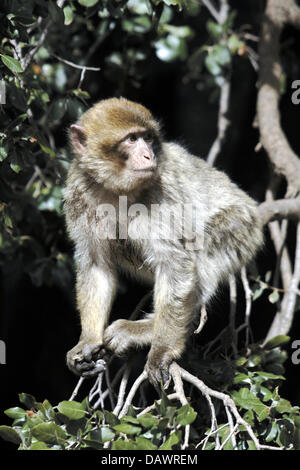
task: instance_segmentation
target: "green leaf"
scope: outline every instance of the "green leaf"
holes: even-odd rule
[[[243,382],[244,383],[251,383],[251,380],[248,375],[247,375],[243,373],[238,373],[234,378],[233,383],[236,384]]]
[[[179,9],[181,11],[184,5],[185,1],[183,0],[163,0],[164,3],[168,6],[177,6]]]
[[[220,75],[222,71],[221,67],[220,66],[217,62],[215,57],[211,54],[209,54],[205,57],[204,62],[209,72],[214,76]]]
[[[112,450],[136,450],[136,446],[135,442],[131,440],[125,441],[123,439],[119,439],[115,441],[114,441],[112,446]]]
[[[120,421],[117,416],[113,414],[113,413],[106,410],[104,410],[104,414],[106,423],[112,426],[117,425],[121,422]]]
[[[18,164],[10,163],[10,166],[13,171],[18,174],[21,170],[21,168]]]
[[[283,413],[290,413],[292,410],[292,406],[290,402],[288,400],[280,398],[279,402],[275,408],[278,412],[282,414]]]
[[[269,349],[273,349],[283,345],[284,344],[288,343],[290,341],[290,337],[285,335],[279,335],[275,337],[274,337],[267,342],[264,347],[264,349],[268,350]]]
[[[207,29],[208,31],[214,38],[219,39],[221,38],[223,33],[223,29],[222,25],[219,24],[214,22],[214,21],[209,20],[207,23]]]
[[[238,366],[242,366],[247,362],[247,358],[245,357],[239,357],[235,362],[236,365]]]
[[[99,0],[78,0],[79,4],[80,4],[85,7],[88,8],[92,7],[97,4]]]
[[[157,425],[159,421],[159,419],[155,416],[151,415],[150,413],[146,413],[138,418],[139,423],[145,428],[150,428]]]
[[[73,22],[73,11],[71,7],[69,6],[65,6],[63,10],[64,14],[64,24],[68,26],[69,25]]]
[[[121,423],[125,422],[133,424],[135,424],[139,425],[140,423],[139,424],[139,419],[135,417],[128,415],[124,416],[121,420]]]
[[[227,426],[223,428],[222,428],[219,432],[221,439],[221,443],[222,443],[227,439],[231,432],[230,428],[231,427]],[[225,450],[233,450],[233,447],[231,439],[229,439],[226,443],[223,448]]]
[[[58,409],[59,411],[70,419],[74,419],[75,420],[80,419],[84,417],[86,413],[81,404],[75,401],[63,401],[58,404]]]
[[[7,67],[14,73],[22,73],[23,71],[23,69],[19,61],[12,57],[7,55],[1,54],[1,59],[4,64]]]
[[[261,371],[255,371],[254,374],[260,377],[265,381],[266,380],[285,380],[285,377],[281,375],[277,375],[269,372]]]
[[[277,290],[274,290],[268,297],[269,301],[273,304],[279,301],[280,298],[279,293]]]
[[[21,443],[21,439],[17,431],[13,428],[8,426],[2,425],[0,427],[0,437],[1,437],[6,441],[11,442],[18,445]]]
[[[49,444],[58,444],[63,445],[66,440],[68,436],[62,428],[58,425],[53,422],[49,422],[45,423],[39,424],[32,428],[32,434],[37,440],[42,441]]]
[[[114,429],[118,432],[123,433],[127,435],[140,434],[141,430],[141,428],[140,427],[125,423],[123,423],[113,426],[113,430]]]
[[[272,273],[272,271],[267,271],[265,275],[265,282],[268,283],[270,281]]]
[[[253,294],[253,301],[254,301],[260,297],[266,288],[267,287],[263,284],[259,286],[258,289],[255,290]]]
[[[187,50],[185,40],[174,35],[170,34],[165,38],[161,39],[155,42],[156,54],[159,59],[165,62],[171,62],[177,59],[181,59],[182,60],[186,59],[187,55]]]
[[[115,435],[115,433],[109,428],[105,426],[102,426],[97,429],[90,432],[88,438],[92,441],[94,441],[102,443],[102,444],[113,439]]]
[[[61,98],[57,100],[51,105],[51,108],[48,117],[49,121],[60,121],[64,115],[67,109],[66,104],[66,100],[63,98]]]
[[[254,442],[255,441],[249,440],[247,440],[248,448],[247,450],[257,450],[256,446]]]
[[[230,36],[227,42],[227,46],[234,55],[245,43],[239,39],[237,35],[233,34],[234,35]],[[266,282],[269,282],[271,275],[271,271],[268,271],[266,274],[265,278]]]
[[[218,45],[214,47],[212,52],[211,55],[213,56],[217,63],[221,65],[222,66],[229,64],[231,60],[231,55],[228,48],[226,46]]]
[[[181,439],[181,431],[178,431],[171,433],[168,439],[159,447],[159,450],[171,450],[173,446],[179,443]]]
[[[272,421],[269,425],[268,430],[264,438],[266,441],[267,442],[275,441],[276,438],[279,431],[279,428],[276,422],[274,421]]]
[[[32,443],[30,447],[29,446],[29,450],[53,450],[47,446],[45,442],[38,441],[33,443]]]
[[[4,146],[0,146],[0,162],[2,162],[6,157],[7,159],[8,154],[8,150],[7,145],[2,145]]]
[[[184,426],[193,423],[197,416],[197,414],[192,407],[188,404],[187,404],[185,405],[184,405],[178,410],[176,420],[176,424],[177,424]]]
[[[168,24],[163,24],[160,28],[162,32],[166,32],[171,33],[171,34],[184,39],[193,37],[194,33],[192,29],[188,26],[176,26]]]
[[[17,419],[23,418],[27,416],[26,412],[24,409],[17,407],[12,407],[14,408],[10,408],[4,411],[5,414],[10,417],[10,418]]]
[[[27,406],[28,409],[33,409],[37,408],[37,403],[36,398],[31,395],[26,393],[22,393],[20,394],[19,395],[19,401]]]
[[[248,410],[253,410],[257,416],[259,421],[266,419],[269,415],[269,408],[251,391],[247,388],[242,388],[238,391],[234,391],[232,396],[236,404],[242,408]]]
[[[151,440],[144,438],[146,437],[138,436],[140,437],[136,437],[135,441],[137,450],[156,450],[157,448],[157,446],[151,442]]]
[[[148,32],[151,30],[152,24],[150,18],[147,16],[142,16],[131,19],[124,19],[122,22],[122,29],[127,32],[130,33],[143,34]]]

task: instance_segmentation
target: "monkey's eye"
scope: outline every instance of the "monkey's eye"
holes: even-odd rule
[[[130,143],[134,143],[136,142],[138,138],[136,134],[131,134],[129,135],[128,135],[127,139],[129,142]]]
[[[144,134],[144,140],[151,143],[153,142],[153,134],[150,132],[148,132]]]

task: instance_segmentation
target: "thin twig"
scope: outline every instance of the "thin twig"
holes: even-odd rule
[[[132,401],[139,387],[144,380],[146,380],[147,376],[147,375],[146,371],[143,371],[140,375],[135,381],[127,396],[125,403],[120,413],[119,414],[119,418],[125,416]]]
[[[57,59],[62,62],[74,68],[86,71],[87,70],[94,71],[98,71],[102,68],[98,67],[93,67],[82,65],[77,64],[61,57],[53,53],[52,55]]]
[[[117,417],[123,405],[124,401],[125,394],[129,376],[130,372],[130,368],[128,367],[126,367],[119,387],[119,392],[118,397],[117,404],[113,411],[113,412]]]
[[[69,397],[69,401],[75,400],[74,399],[77,395],[80,388],[85,378],[84,377],[80,377],[80,379],[79,379],[77,384],[70,398]]]
[[[205,305],[202,305],[200,312],[200,320],[199,324],[197,328],[194,332],[194,334],[199,334],[203,328],[205,324],[207,321],[207,313]]]

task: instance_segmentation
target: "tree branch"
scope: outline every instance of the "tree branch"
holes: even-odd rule
[[[285,218],[295,218],[300,220],[300,199],[296,198],[297,199],[284,199],[272,201],[266,201],[260,204],[259,209],[260,214],[264,225],[274,220],[281,220]]]
[[[280,37],[283,28],[286,23],[297,23],[298,19],[299,9],[292,0],[285,1],[279,0],[268,0],[264,20],[262,26],[259,48],[260,61],[259,78],[259,87],[257,103],[257,111],[260,133],[261,142],[268,154],[270,160],[274,166],[275,172],[285,177],[287,181],[287,197],[293,197],[300,193],[300,161],[290,146],[281,128],[279,108],[280,90],[280,81],[282,76],[282,72],[279,55]]]

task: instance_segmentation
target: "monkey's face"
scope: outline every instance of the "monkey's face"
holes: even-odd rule
[[[144,129],[139,129],[137,130],[133,129],[130,133],[126,135],[118,145],[116,151],[116,158],[121,159],[120,163],[120,167],[123,167],[123,171],[125,171],[133,178],[141,181],[151,178],[155,173],[157,169],[157,160],[154,149],[154,136],[151,132]]]
[[[154,181],[158,173],[158,157],[160,150],[159,126],[148,111],[141,106],[124,99],[110,99],[99,103],[86,113],[78,124],[71,126],[71,140],[81,168],[86,172],[98,183],[117,194],[127,194],[136,190],[143,189]]]

